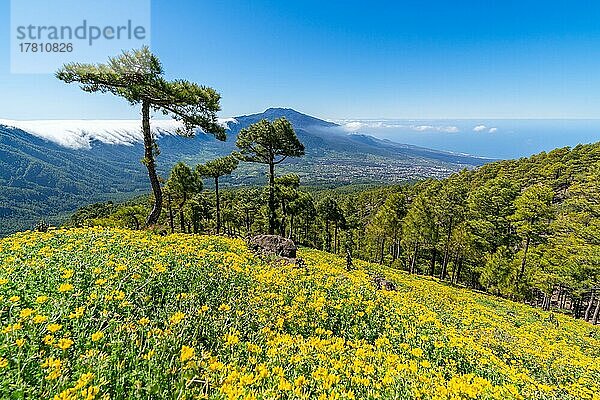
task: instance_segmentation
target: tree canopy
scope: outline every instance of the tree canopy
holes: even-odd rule
[[[299,157],[305,154],[305,148],[296,135],[291,123],[285,118],[280,118],[272,122],[266,120],[262,120],[240,131],[237,138],[236,145],[239,150],[237,157],[244,161],[265,164],[269,165],[269,234],[274,234],[276,226],[275,181],[275,166],[283,162],[289,157]]]

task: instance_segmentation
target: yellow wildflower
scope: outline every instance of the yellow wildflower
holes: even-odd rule
[[[221,304],[218,309],[220,311],[226,312],[227,311],[231,310],[231,307],[229,305],[225,304]]]
[[[58,291],[62,293],[71,291],[72,289],[73,291],[73,285],[69,283],[64,283],[59,286]]]
[[[38,324],[46,322],[48,319],[48,317],[43,315],[39,315],[39,314],[33,318],[33,322],[36,324]]]
[[[73,345],[74,341],[68,338],[62,338],[58,340],[57,347],[62,350],[65,350],[69,348]]]
[[[42,368],[49,370],[46,379],[48,380],[52,380],[56,379],[62,375],[62,370],[61,372],[62,364],[61,360],[51,357],[47,359],[42,364]]]
[[[142,358],[146,360],[148,360],[154,356],[155,354],[155,350],[149,350],[146,354],[142,355]]]
[[[294,381],[294,385],[297,387],[300,387],[304,385],[306,383],[306,379],[303,375],[299,375]]]
[[[52,333],[54,333],[61,329],[62,327],[62,325],[60,324],[52,323],[47,326],[47,330]]]
[[[80,306],[75,309],[75,311],[69,314],[69,318],[73,319],[77,319],[82,317],[84,314],[85,308],[84,306]]]
[[[191,359],[195,356],[195,352],[194,348],[183,345],[181,349],[180,360],[181,362],[185,362]]]
[[[280,377],[278,388],[279,390],[288,391],[292,389],[292,384],[283,377]]]
[[[422,357],[423,355],[424,354],[422,349],[420,348],[414,348],[411,350],[411,354],[416,357]]]
[[[176,325],[178,324],[185,318],[186,314],[182,312],[176,312],[175,314],[171,316],[169,321],[171,325]]]
[[[227,345],[235,345],[239,343],[239,338],[237,335],[233,334],[226,334],[225,337],[225,341]]]
[[[198,310],[198,314],[201,314],[207,312],[209,309],[210,308],[206,305],[204,305]]]
[[[6,327],[2,329],[2,333],[8,333],[16,331],[22,329],[22,324],[19,322],[11,325],[10,324],[6,326]]]
[[[50,335],[46,335],[43,339],[43,342],[47,345],[51,345],[55,340],[54,336]]]
[[[61,277],[64,279],[69,279],[73,276],[74,272],[74,270],[72,269],[64,269],[64,268],[60,271],[62,271],[62,273]]]

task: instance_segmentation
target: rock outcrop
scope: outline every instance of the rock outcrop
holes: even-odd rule
[[[258,235],[250,238],[248,242],[250,248],[254,251],[269,255],[273,255],[286,258],[292,259],[296,258],[297,247],[292,240],[276,235]]]

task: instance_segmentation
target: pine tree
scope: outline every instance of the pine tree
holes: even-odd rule
[[[164,72],[160,61],[146,46],[138,50],[127,51],[116,57],[110,58],[106,64],[85,64],[75,63],[67,64],[57,71],[56,77],[67,83],[79,83],[82,89],[87,92],[109,93],[123,98],[133,105],[141,105],[144,149],[145,153],[143,162],[147,169],[154,197],[154,203],[151,211],[146,220],[147,227],[156,224],[161,214],[162,200],[162,191],[156,168],[156,157],[159,151],[157,142],[151,131],[150,118],[152,110],[161,112],[181,122],[182,126],[177,132],[183,136],[194,136],[197,127],[220,140],[225,140],[225,128],[218,123],[216,114],[220,109],[220,95],[213,89],[183,80],[168,81],[164,77]]]
[[[240,131],[237,138],[236,145],[239,150],[238,157],[243,161],[259,163],[268,165],[269,171],[269,182],[268,186],[269,192],[268,202],[269,214],[269,226],[268,230],[269,234],[275,234],[276,224],[275,183],[275,166],[282,163],[289,157],[299,157],[305,154],[305,149],[303,144],[299,140],[290,122],[283,117],[272,122],[266,120],[262,120]]]
[[[515,201],[515,212],[510,219],[515,222],[517,232],[523,241],[522,256],[520,268],[515,284],[518,292],[525,272],[528,251],[532,241],[540,241],[542,237],[548,233],[553,213],[552,202],[554,195],[553,191],[549,187],[541,185],[534,185],[524,190],[521,194]]]
[[[216,234],[220,235],[221,225],[220,194],[219,193],[219,179],[224,176],[230,175],[238,166],[239,160],[232,155],[209,161],[203,165],[197,165],[196,171],[201,177],[214,179],[216,203]]]
[[[193,195],[202,191],[203,186],[199,176],[188,166],[184,162],[180,162],[175,165],[171,171],[169,179],[167,182],[168,189],[171,194],[179,200],[179,204],[178,208],[180,217],[180,226],[181,232],[185,232],[185,218],[184,207],[186,206],[187,202]]]

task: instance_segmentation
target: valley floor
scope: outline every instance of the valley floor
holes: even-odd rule
[[[33,398],[273,398],[362,399],[366,398],[465,399],[600,399],[600,328],[571,318],[465,290],[377,265],[356,261],[353,270],[347,272],[344,259],[315,250],[299,251],[307,266],[264,261],[251,254],[242,241],[217,237],[189,235],[160,236],[145,232],[96,228],[19,234],[0,240],[0,397]],[[373,278],[382,277],[394,283],[395,290],[378,290]]]

